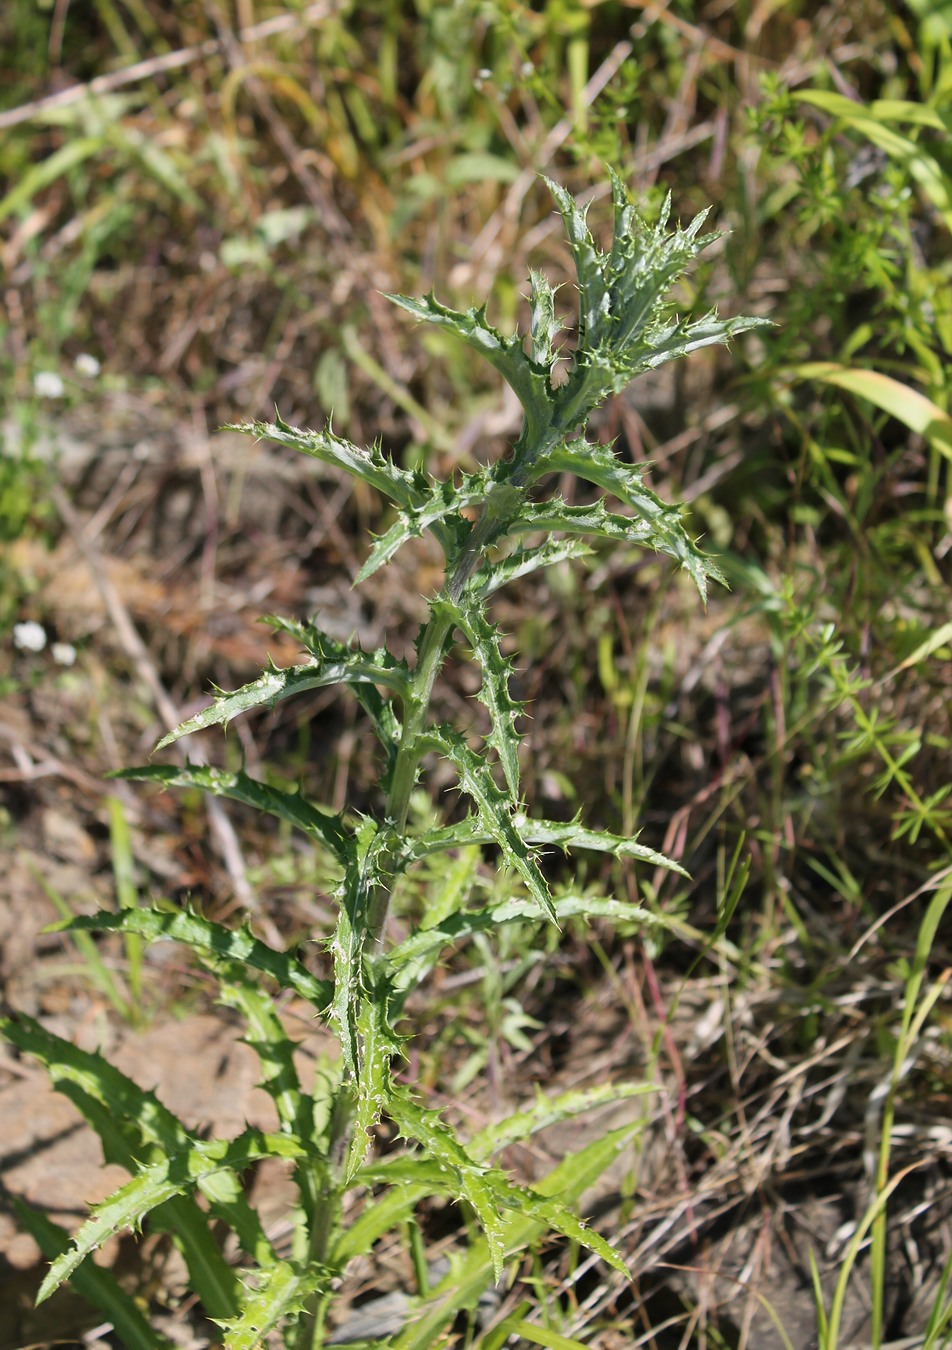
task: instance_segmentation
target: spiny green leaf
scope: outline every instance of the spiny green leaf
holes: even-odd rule
[[[73,928],[92,931],[113,931],[137,933],[151,941],[169,940],[181,942],[200,951],[205,950],[268,974],[284,988],[290,989],[310,1002],[321,1012],[328,1007],[333,991],[329,982],[318,980],[295,958],[274,949],[252,935],[247,927],[232,930],[188,912],[174,912],[141,908],[117,913],[99,912],[90,916],[79,916],[65,923],[52,925],[48,931],[69,931]]]
[[[382,684],[402,695],[406,689],[406,675],[395,665],[378,663],[358,649],[330,662],[317,659],[307,664],[282,669],[272,665],[256,680],[235,691],[221,691],[211,705],[177,727],[158,742],[157,751],[187,735],[213,725],[226,724],[238,715],[259,707],[273,708],[277,703],[304,691],[341,684]]]
[[[457,1182],[457,1198],[466,1200],[475,1211],[489,1248],[490,1256],[497,1279],[501,1277],[506,1252],[502,1240],[505,1227],[500,1208],[500,1195],[509,1198],[510,1185],[502,1175],[474,1161],[449,1127],[436,1112],[419,1106],[404,1091],[394,1091],[389,1098],[388,1111],[404,1136],[420,1144],[427,1157],[442,1165]]]
[[[444,725],[430,730],[423,739],[452,763],[457,772],[461,788],[475,801],[480,826],[500,848],[504,864],[513,867],[523,879],[531,895],[547,917],[554,921],[556,917],[548,887],[536,861],[513,822],[513,814],[508,798],[497,785],[486,762],[469,747],[461,734],[451,727]]]
[[[359,1010],[365,994],[363,956],[367,933],[367,914],[369,903],[377,888],[389,880],[383,869],[384,858],[393,848],[393,830],[388,828],[380,829],[372,819],[363,817],[356,831],[357,850],[350,862],[343,882],[337,893],[339,904],[338,922],[329,946],[334,962],[334,993],[329,1012],[340,1034],[344,1062],[354,1081],[359,1083],[361,1070],[360,1051]]]
[[[486,562],[470,581],[470,588],[475,595],[481,598],[487,597],[508,584],[541,568],[562,562],[592,556],[593,550],[580,539],[547,539],[537,547],[528,549],[520,548],[501,560]]]
[[[646,522],[608,512],[602,499],[586,505],[569,505],[560,496],[539,502],[526,502],[508,526],[509,535],[551,531],[555,531],[606,538],[622,543],[644,545],[649,537],[650,528]]]
[[[555,293],[546,276],[530,269],[530,337],[532,358],[536,365],[551,370],[558,357],[553,341],[562,327],[555,314],[554,299]]]
[[[644,466],[626,464],[619,459],[610,446],[589,443],[583,437],[554,446],[536,461],[533,472],[539,474],[570,472],[600,487],[628,506],[646,526],[643,542],[657,551],[672,557],[688,570],[704,599],[707,579],[724,580],[712,561],[701,552],[686,533],[679,506],[665,503],[642,484]]]
[[[235,1305],[237,1286],[234,1271],[225,1260],[209,1226],[209,1217],[190,1196],[174,1196],[151,1212],[151,1229],[173,1235],[187,1265],[192,1289],[212,1314],[229,1312]],[[57,1090],[70,1100],[100,1139],[104,1161],[124,1167],[131,1175],[167,1154],[168,1144],[159,1142],[146,1130],[141,1129],[137,1120],[117,1110],[116,1103],[97,1099],[70,1077],[50,1074]],[[242,1194],[221,1195],[217,1190],[211,1196],[210,1214],[236,1234],[246,1254],[264,1266],[276,1258],[257,1217]],[[186,1147],[190,1138],[182,1128],[176,1147]]]
[[[255,1272],[253,1288],[247,1288],[242,1298],[241,1312],[236,1318],[215,1319],[225,1332],[225,1350],[259,1350],[269,1332],[279,1328],[285,1320],[304,1312],[308,1295],[325,1287],[329,1278],[328,1273],[320,1270],[304,1272],[294,1263],[282,1260],[265,1271]]]
[[[351,840],[339,814],[326,813],[308,801],[300,792],[291,793],[251,778],[242,770],[234,772],[206,766],[187,764],[183,767],[150,765],[125,770],[112,775],[121,779],[159,783],[165,787],[195,788],[240,802],[284,820],[327,846],[341,863],[345,863],[352,848]]]
[[[44,1301],[75,1271],[82,1261],[113,1235],[125,1229],[138,1231],[145,1216],[159,1205],[178,1195],[188,1195],[204,1180],[223,1170],[241,1172],[253,1162],[268,1157],[294,1158],[301,1155],[301,1147],[285,1136],[267,1134],[257,1130],[248,1130],[233,1141],[193,1142],[187,1151],[173,1154],[147,1166],[103,1203],[94,1207],[92,1216],[74,1237],[72,1247],[54,1261],[37,1294],[37,1303]]]
[[[392,1350],[430,1350],[459,1309],[473,1306],[483,1291],[496,1282],[490,1252],[485,1242],[475,1242],[434,1291],[421,1312],[394,1342]],[[534,1186],[535,1194],[559,1197],[562,1204],[575,1203],[627,1146],[639,1126],[629,1126],[609,1132],[584,1149],[570,1155]],[[525,1214],[521,1210],[507,1218],[504,1237],[505,1250],[518,1252],[543,1235],[549,1220]],[[407,1187],[404,1191],[383,1198],[374,1208],[382,1212],[371,1216],[378,1224],[399,1214],[419,1201],[418,1188]],[[360,1229],[361,1219],[353,1226],[362,1245],[367,1242],[370,1226]]]
[[[90,1262],[74,1272],[72,1282],[76,1292],[108,1319],[120,1343],[128,1350],[174,1350],[172,1343],[151,1326],[132,1297],[122,1289],[112,1272]],[[34,1238],[46,1258],[51,1261],[69,1249],[70,1238],[68,1232],[36,1209],[14,1196],[12,1201],[20,1226]]]
[[[574,258],[579,294],[578,344],[580,349],[598,345],[607,336],[611,315],[611,306],[606,264],[609,260],[597,248],[586,222],[587,210],[580,210],[571,195],[559,184],[543,176],[543,180],[554,198],[566,228]]]
[[[637,836],[629,837],[585,829],[577,820],[569,822],[557,822],[516,815],[513,821],[525,841],[533,845],[554,845],[565,851],[575,848],[611,853],[619,857],[628,857],[687,876],[680,864],[637,842]],[[458,847],[492,842],[492,836],[481,827],[477,817],[470,816],[450,826],[427,830],[406,843],[402,852],[405,865],[435,853]]]
[[[526,420],[520,443],[535,444],[541,440],[551,420],[552,410],[548,369],[537,364],[525,354],[522,335],[505,336],[493,328],[487,321],[485,309],[471,309],[465,312],[452,310],[439,303],[432,293],[422,300],[396,295],[387,295],[389,299],[415,317],[447,328],[487,359],[500,373],[517,395],[523,408]]]
[[[388,1006],[390,993],[379,980],[377,986],[369,995],[361,999],[357,1022],[360,1046],[360,1055],[355,1116],[350,1148],[344,1167],[344,1182],[349,1185],[364,1164],[370,1143],[370,1133],[380,1121],[383,1112],[389,1109],[393,1088],[390,1066],[392,1058],[400,1051],[400,1043],[392,1029]]]
[[[413,507],[422,497],[426,482],[416,473],[399,469],[377,446],[364,450],[335,435],[329,427],[323,432],[297,429],[289,425],[276,413],[275,423],[256,421],[249,423],[231,424],[223,428],[282,444],[325,462],[367,483],[402,507]]]
[[[430,604],[433,612],[451,613],[456,626],[463,632],[481,671],[481,685],[478,697],[490,713],[490,730],[485,739],[498,755],[509,790],[512,807],[517,808],[520,800],[518,751],[521,738],[516,729],[516,721],[526,705],[513,699],[509,689],[509,679],[513,671],[512,663],[503,657],[500,648],[501,633],[472,602],[462,606],[442,597]]]
[[[349,684],[352,692],[372,721],[379,740],[387,756],[389,768],[392,763],[401,732],[401,726],[390,700],[383,699],[373,683],[362,681]],[[294,636],[310,654],[322,660],[345,660],[355,650],[333,640],[314,625],[280,617],[270,617],[264,620],[274,628]],[[406,663],[394,657],[384,648],[377,648],[370,658],[379,668],[396,671],[406,681],[409,675]]]
[[[394,987],[400,993],[412,990],[437,962],[446,949],[479,932],[492,932],[507,923],[539,920],[538,910],[533,901],[523,897],[514,897],[499,905],[479,910],[464,910],[448,916],[431,926],[414,933],[388,953],[388,960],[394,973]],[[554,897],[553,904],[559,923],[575,917],[608,919],[616,923],[631,922],[653,927],[665,927],[664,921],[640,906],[610,898],[573,893]]]
[[[449,532],[436,532],[445,552],[458,546],[471,527],[461,514],[464,509],[482,506],[486,498],[489,479],[485,473],[465,475],[458,486],[452,479],[432,481],[426,498],[418,505],[400,511],[398,518],[384,534],[376,538],[372,550],[357,575],[355,584],[362,582],[390,560],[404,543],[421,535],[425,529],[432,529],[438,524],[449,521],[452,527]]]

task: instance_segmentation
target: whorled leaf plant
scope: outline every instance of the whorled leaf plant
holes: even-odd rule
[[[125,776],[231,797],[287,821],[334,856],[341,874],[330,980],[318,979],[295,957],[187,911],[138,909],[71,920],[70,929],[116,930],[186,943],[217,976],[223,1001],[241,1011],[280,1125],[274,1134],[250,1129],[231,1142],[197,1140],[156,1100],[95,1055],[82,1053],[24,1018],[7,1020],[2,1029],[23,1050],[38,1056],[100,1134],[107,1159],[125,1164],[133,1178],[93,1213],[70,1244],[49,1239],[53,1262],[39,1297],[86,1270],[86,1260],[110,1233],[150,1222],[172,1234],[188,1264],[193,1289],[231,1350],[267,1344],[312,1350],[327,1343],[330,1306],[348,1265],[434,1194],[468,1205],[480,1233],[398,1335],[372,1344],[426,1350],[462,1307],[471,1307],[515,1254],[547,1232],[562,1233],[624,1271],[621,1255],[577,1218],[571,1205],[628,1137],[624,1130],[597,1141],[531,1189],[517,1184],[491,1161],[502,1146],[604,1098],[597,1092],[544,1100],[465,1142],[395,1074],[405,1002],[448,948],[475,933],[540,914],[553,923],[577,913],[639,919],[639,908],[613,899],[553,895],[539,861],[545,847],[588,849],[675,867],[636,840],[528,816],[520,790],[520,713],[489,602],[502,586],[532,571],[588,553],[587,537],[654,549],[688,570],[703,597],[716,569],[687,535],[679,506],[665,503],[645,486],[643,469],[585,438],[591,412],[644,371],[762,324],[759,319],[678,318],[671,310],[670,287],[715,235],[702,234],[703,213],[685,229],[668,227],[668,206],[651,226],[634,211],[621,178],[612,173],[614,228],[609,252],[597,247],[582,211],[562,186],[548,183],[568,232],[578,281],[579,317],[566,377],[552,379],[560,353],[554,289],[543,275],[531,273],[529,334],[503,335],[490,325],[484,308],[455,312],[435,299],[390,298],[414,317],[445,327],[491,363],[517,394],[525,414],[520,435],[506,458],[448,481],[398,467],[379,447],[361,450],[330,431],[301,431],[277,419],[233,428],[292,447],[363,481],[391,501],[394,522],[374,541],[356,582],[388,563],[403,543],[430,530],[445,556],[445,577],[418,635],[415,662],[336,641],[309,622],[270,620],[299,641],[307,658],[287,670],[271,666],[255,681],[214,701],[163,739],[158,746],[316,687],[348,686],[380,744],[382,771],[379,815],[338,814],[244,774],[196,766],[139,768]],[[514,878],[509,900],[479,909],[463,896],[454,909],[430,915],[400,943],[389,939],[388,919],[395,882],[424,858],[491,845]],[[291,1041],[259,976],[307,1000],[339,1039],[340,1058],[306,1090],[298,1077]],[[430,715],[433,686],[458,641],[479,667],[489,727],[484,746]],[[268,1155],[286,1159],[298,1186],[290,1251],[276,1252],[241,1184],[242,1169]],[[459,823],[413,830],[409,804],[426,755],[447,760],[470,807]],[[570,505],[546,486],[568,472],[596,486],[619,505]],[[384,1115],[394,1123],[408,1148],[381,1161],[370,1158],[370,1133]],[[230,1229],[242,1253],[237,1269],[224,1261],[210,1221]],[[348,1225],[341,1216],[348,1191],[375,1195]]]

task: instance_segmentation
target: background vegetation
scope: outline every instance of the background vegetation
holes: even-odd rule
[[[443,473],[498,455],[518,429],[517,412],[449,338],[411,326],[378,293],[429,291],[460,308],[487,300],[498,327],[516,324],[529,262],[569,279],[569,265],[539,172],[584,195],[617,164],[651,215],[669,189],[682,220],[709,204],[724,235],[684,303],[770,317],[778,327],[638,384],[603,416],[598,433],[635,459],[650,458],[655,490],[691,503],[691,523],[731,581],[704,612],[665,563],[641,556],[594,565],[529,584],[498,616],[527,656],[520,695],[533,701],[538,729],[523,779],[533,808],[628,833],[680,860],[693,880],[621,866],[590,878],[655,909],[664,925],[645,932],[526,933],[452,971],[414,1051],[436,1097],[487,1114],[514,1083],[556,1079],[589,1025],[605,1072],[663,1083],[614,1228],[637,1277],[630,1288],[561,1250],[539,1258],[533,1324],[591,1345],[782,1345],[760,1299],[768,1299],[791,1345],[837,1345],[837,1288],[864,1343],[943,1334],[948,1249],[949,954],[942,923],[951,858],[950,647],[952,257],[952,16],[936,4],[504,3],[303,3],[101,0],[84,7],[13,0],[0,17],[0,266],[3,270],[0,614],[5,848],[49,850],[48,812],[77,823],[90,841],[89,887],[58,899],[76,910],[103,884],[196,899],[216,919],[250,905],[262,932],[294,944],[329,919],[325,863],[283,839],[249,836],[239,814],[208,822],[200,804],[105,785],[103,773],[139,759],[163,722],[292,650],[252,624],[264,608],[401,639],[427,586],[407,568],[381,574],[374,612],[356,612],[345,581],[360,566],[351,541],[380,508],[350,485],[213,431],[223,422],[280,413],[289,423],[321,424]],[[276,713],[207,752],[296,780],[333,806],[374,788],[370,759],[342,703]],[[64,974],[64,945],[35,948],[60,962],[54,977],[26,981],[4,936],[9,1006],[42,1013],[53,989],[141,1022],[202,1001],[201,978],[104,943]],[[56,916],[49,877],[34,880],[32,931]],[[461,668],[439,694],[457,707],[473,693]],[[816,1310],[803,1239],[813,1239],[822,1313]]]

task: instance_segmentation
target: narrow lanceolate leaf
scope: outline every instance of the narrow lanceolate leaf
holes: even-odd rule
[[[293,1263],[282,1260],[267,1270],[254,1273],[255,1286],[245,1291],[240,1315],[232,1319],[215,1319],[225,1332],[225,1350],[259,1350],[269,1332],[279,1328],[286,1319],[302,1312],[309,1294],[321,1288],[328,1276],[322,1271],[303,1272]]]
[[[295,429],[277,415],[273,424],[260,421],[228,425],[224,429],[251,435],[259,439],[268,439],[287,446],[335,467],[365,482],[402,507],[412,507],[422,497],[426,480],[416,473],[399,469],[377,446],[364,450],[337,436],[328,428],[323,432]]]
[[[319,1011],[324,1012],[333,994],[330,983],[316,978],[296,959],[272,948],[254,936],[247,927],[232,930],[188,912],[172,912],[155,909],[137,909],[115,913],[99,912],[90,916],[80,916],[60,924],[52,925],[49,931],[69,931],[73,929],[92,931],[114,931],[136,933],[151,941],[169,940],[176,941],[259,970],[275,979],[281,987],[289,989],[306,999]]]
[[[525,549],[519,548],[505,558],[494,562],[486,562],[472,578],[469,589],[476,597],[485,598],[514,581],[544,567],[593,555],[593,550],[580,539],[547,539],[536,548]]]
[[[414,933],[387,954],[395,991],[402,995],[417,987],[426,973],[434,967],[447,949],[479,932],[492,932],[507,923],[539,920],[538,907],[527,897],[514,897],[500,905],[480,910],[466,910],[448,916],[432,926]],[[605,918],[615,923],[628,922],[650,927],[664,926],[664,920],[640,906],[607,897],[572,894],[554,898],[553,902],[558,923],[577,917],[590,919]]]
[[[114,1333],[125,1350],[174,1350],[171,1342],[152,1328],[133,1298],[122,1289],[113,1273],[90,1262],[75,1272],[72,1281],[74,1289],[91,1306],[97,1309],[112,1325]],[[20,1227],[34,1238],[45,1258],[51,1261],[69,1249],[70,1237],[67,1231],[51,1221],[39,1211],[13,1197],[13,1204]]]
[[[446,552],[455,551],[470,531],[470,524],[461,514],[463,510],[481,507],[486,499],[489,480],[485,471],[472,475],[464,475],[458,485],[452,479],[432,481],[425,498],[419,505],[400,511],[395,522],[384,534],[376,538],[370,553],[357,575],[355,584],[359,584],[391,560],[400,547],[407,541],[421,536],[425,528],[433,531]]]
[[[279,702],[308,690],[343,684],[382,684],[401,694],[405,692],[406,676],[398,667],[375,663],[373,658],[358,650],[328,662],[317,659],[307,664],[282,669],[271,665],[258,679],[235,691],[221,691],[212,704],[168,733],[155,747],[159,750],[187,735],[210,726],[227,723],[240,714],[262,707],[272,708]]]
[[[623,463],[609,446],[588,443],[583,437],[567,442],[563,441],[549,450],[534,463],[533,472],[538,475],[568,472],[595,484],[625,504],[645,526],[645,531],[639,542],[674,559],[690,573],[703,598],[706,594],[706,579],[723,580],[715,564],[703,554],[686,532],[679,506],[664,502],[643,484],[643,467]]]
[[[517,808],[520,802],[518,750],[521,738],[516,729],[516,720],[524,709],[524,704],[513,699],[508,685],[513,671],[512,663],[503,657],[500,648],[501,633],[474,604],[454,604],[443,597],[432,603],[431,610],[451,613],[456,626],[463,632],[481,671],[481,686],[478,697],[490,713],[490,729],[486,738],[487,743],[498,755],[509,791],[512,807]]]
[[[474,1305],[493,1279],[491,1254],[485,1242],[474,1242],[436,1289],[419,1316],[395,1340],[390,1350],[431,1350],[457,1311]],[[630,1126],[607,1133],[585,1148],[567,1158],[536,1184],[535,1193],[544,1196],[558,1195],[563,1204],[576,1202],[628,1145],[639,1126]],[[525,1213],[521,1207],[507,1218],[504,1236],[505,1249],[510,1252],[522,1250],[544,1234],[547,1221]],[[419,1188],[409,1188],[389,1206],[389,1216],[409,1212]],[[381,1210],[391,1200],[388,1195],[380,1203]],[[359,1235],[365,1243],[369,1234],[362,1231]]]
[[[369,717],[390,763],[393,759],[402,728],[390,700],[382,698],[375,684],[367,681],[350,682],[349,687]],[[280,617],[273,616],[264,620],[272,627],[295,637],[312,656],[322,660],[334,659],[342,661],[353,654],[353,649],[335,641],[311,624]],[[405,682],[408,677],[406,663],[395,658],[383,647],[372,652],[372,661],[380,668],[396,672]],[[390,688],[399,693],[403,692],[391,684]]]
[[[430,730],[420,741],[427,742],[452,763],[458,775],[460,786],[475,803],[480,826],[499,847],[504,865],[513,867],[522,878],[531,896],[548,918],[555,921],[556,916],[548,886],[533,853],[527,846],[514,821],[514,816],[508,796],[499,788],[486,761],[468,746],[463,736],[453,728],[444,725]]]
[[[510,1185],[502,1174],[474,1161],[453,1132],[436,1112],[421,1107],[402,1091],[395,1091],[391,1095],[387,1110],[405,1137],[419,1144],[429,1158],[441,1165],[456,1180],[457,1198],[466,1200],[474,1210],[488,1245],[490,1257],[497,1280],[501,1277],[506,1253],[503,1238],[505,1226],[502,1210],[510,1205],[499,1202],[502,1195],[508,1202]]]
[[[340,815],[323,811],[303,797],[300,792],[291,793],[251,778],[243,771],[232,772],[211,767],[187,764],[183,767],[151,765],[125,770],[115,774],[116,778],[157,783],[165,787],[195,788],[252,806],[258,810],[278,817],[322,843],[331,850],[341,863],[346,862],[351,846],[350,838]]]
[[[206,1179],[223,1170],[239,1173],[255,1162],[268,1157],[294,1158],[301,1155],[300,1146],[284,1136],[269,1135],[257,1130],[248,1130],[233,1141],[194,1142],[186,1152],[174,1154],[144,1168],[130,1181],[101,1204],[94,1207],[93,1215],[76,1234],[70,1249],[55,1260],[37,1295],[37,1303],[44,1301],[75,1271],[82,1261],[113,1235],[124,1230],[139,1231],[143,1220],[150,1211],[176,1196],[190,1194]]]
[[[275,1009],[274,999],[248,978],[245,968],[236,963],[209,956],[204,961],[218,978],[218,1000],[223,1006],[235,1009],[240,1013],[247,1029],[244,1040],[257,1054],[261,1070],[261,1086],[274,1101],[281,1129],[307,1146],[313,1142],[314,1126],[311,1098],[303,1093],[294,1060],[296,1042],[292,1040]]]
[[[515,392],[524,410],[526,422],[520,442],[535,444],[542,438],[551,420],[552,410],[548,369],[539,365],[524,352],[522,334],[506,336],[494,329],[487,321],[485,309],[456,311],[441,305],[432,293],[423,300],[390,294],[389,299],[415,317],[448,328],[491,363]]]
[[[552,1126],[605,1106],[637,1097],[655,1094],[659,1091],[657,1083],[604,1083],[588,1089],[576,1089],[551,1098],[538,1091],[532,1105],[484,1128],[468,1141],[467,1149],[474,1158],[481,1161]]]
[[[559,822],[517,816],[513,820],[525,842],[531,845],[553,845],[565,851],[576,848],[609,853],[619,857],[627,857],[688,876],[680,864],[658,852],[637,842],[637,836],[621,836],[601,831],[588,830],[577,822]],[[403,864],[408,865],[432,854],[477,844],[492,843],[492,836],[481,827],[477,816],[469,817],[452,825],[425,831],[407,842],[401,854]]]

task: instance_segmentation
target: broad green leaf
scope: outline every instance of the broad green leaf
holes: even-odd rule
[[[500,848],[503,864],[514,868],[522,878],[530,894],[545,915],[555,922],[556,918],[549,889],[536,860],[513,822],[513,814],[508,796],[497,786],[487,762],[468,746],[463,736],[452,727],[444,725],[430,730],[423,739],[452,763],[458,775],[460,786],[474,801],[480,826]]]
[[[372,658],[358,650],[328,662],[317,659],[307,664],[282,669],[272,665],[256,680],[235,691],[221,691],[211,705],[177,727],[158,742],[157,751],[189,734],[213,725],[226,724],[236,716],[260,707],[273,708],[277,703],[307,690],[337,685],[382,684],[403,695],[406,689],[406,675],[396,666],[377,664]]]
[[[299,792],[291,793],[251,778],[242,770],[233,772],[207,766],[187,764],[183,767],[158,765],[147,765],[121,771],[112,776],[122,779],[158,783],[165,787],[195,788],[245,804],[284,820],[322,843],[333,852],[339,862],[345,863],[351,848],[351,840],[339,814],[333,815],[313,805]]]
[[[74,928],[81,930],[131,932],[140,934],[150,941],[168,940],[181,942],[200,951],[206,950],[219,956],[259,970],[275,979],[281,987],[289,989],[312,1003],[318,1011],[326,1011],[332,995],[332,984],[317,979],[295,958],[274,949],[255,937],[247,927],[232,930],[188,912],[170,912],[154,909],[140,909],[116,914],[102,911],[90,916],[79,916],[65,923],[51,925],[48,931],[69,931]]]
[[[404,508],[412,507],[421,500],[426,486],[425,480],[415,473],[399,469],[377,446],[364,450],[335,435],[329,428],[323,432],[295,429],[277,415],[274,423],[259,421],[241,424],[232,424],[223,428],[283,444],[331,465],[365,482]]]
[[[70,1276],[84,1260],[110,1237],[123,1230],[138,1231],[146,1215],[159,1205],[176,1196],[189,1194],[205,1180],[224,1170],[240,1172],[255,1162],[268,1157],[293,1158],[301,1155],[301,1148],[286,1137],[249,1129],[232,1141],[193,1142],[187,1151],[174,1154],[144,1168],[134,1178],[101,1204],[94,1207],[92,1216],[77,1233],[69,1250],[54,1261],[37,1294],[37,1303],[44,1301]]]
[[[910,430],[923,437],[937,451],[948,459],[952,459],[952,418],[936,404],[919,392],[891,377],[876,371],[855,369],[830,362],[812,362],[792,367],[791,374],[794,379],[815,381],[839,388],[867,401],[901,422]]]
[[[71,1281],[75,1291],[111,1323],[114,1333],[126,1350],[173,1350],[172,1343],[151,1326],[132,1297],[123,1290],[113,1273],[90,1262],[75,1270]],[[47,1259],[51,1261],[69,1249],[70,1239],[68,1232],[39,1211],[13,1196],[12,1202],[21,1228],[32,1236]]]
[[[422,300],[398,295],[387,295],[388,299],[418,319],[434,323],[449,329],[492,364],[515,392],[524,410],[525,424],[519,444],[539,445],[551,420],[552,408],[548,370],[528,357],[524,351],[522,335],[504,336],[488,323],[485,309],[471,309],[465,312],[452,310],[439,303],[432,293]]]
[[[494,749],[502,766],[513,807],[517,807],[520,800],[518,751],[521,738],[514,724],[526,705],[513,699],[509,689],[509,679],[513,671],[513,663],[503,657],[500,648],[500,632],[475,604],[455,604],[442,597],[431,604],[433,612],[451,613],[455,624],[463,632],[481,671],[481,686],[478,697],[490,713],[490,729],[486,738],[487,744]]]

